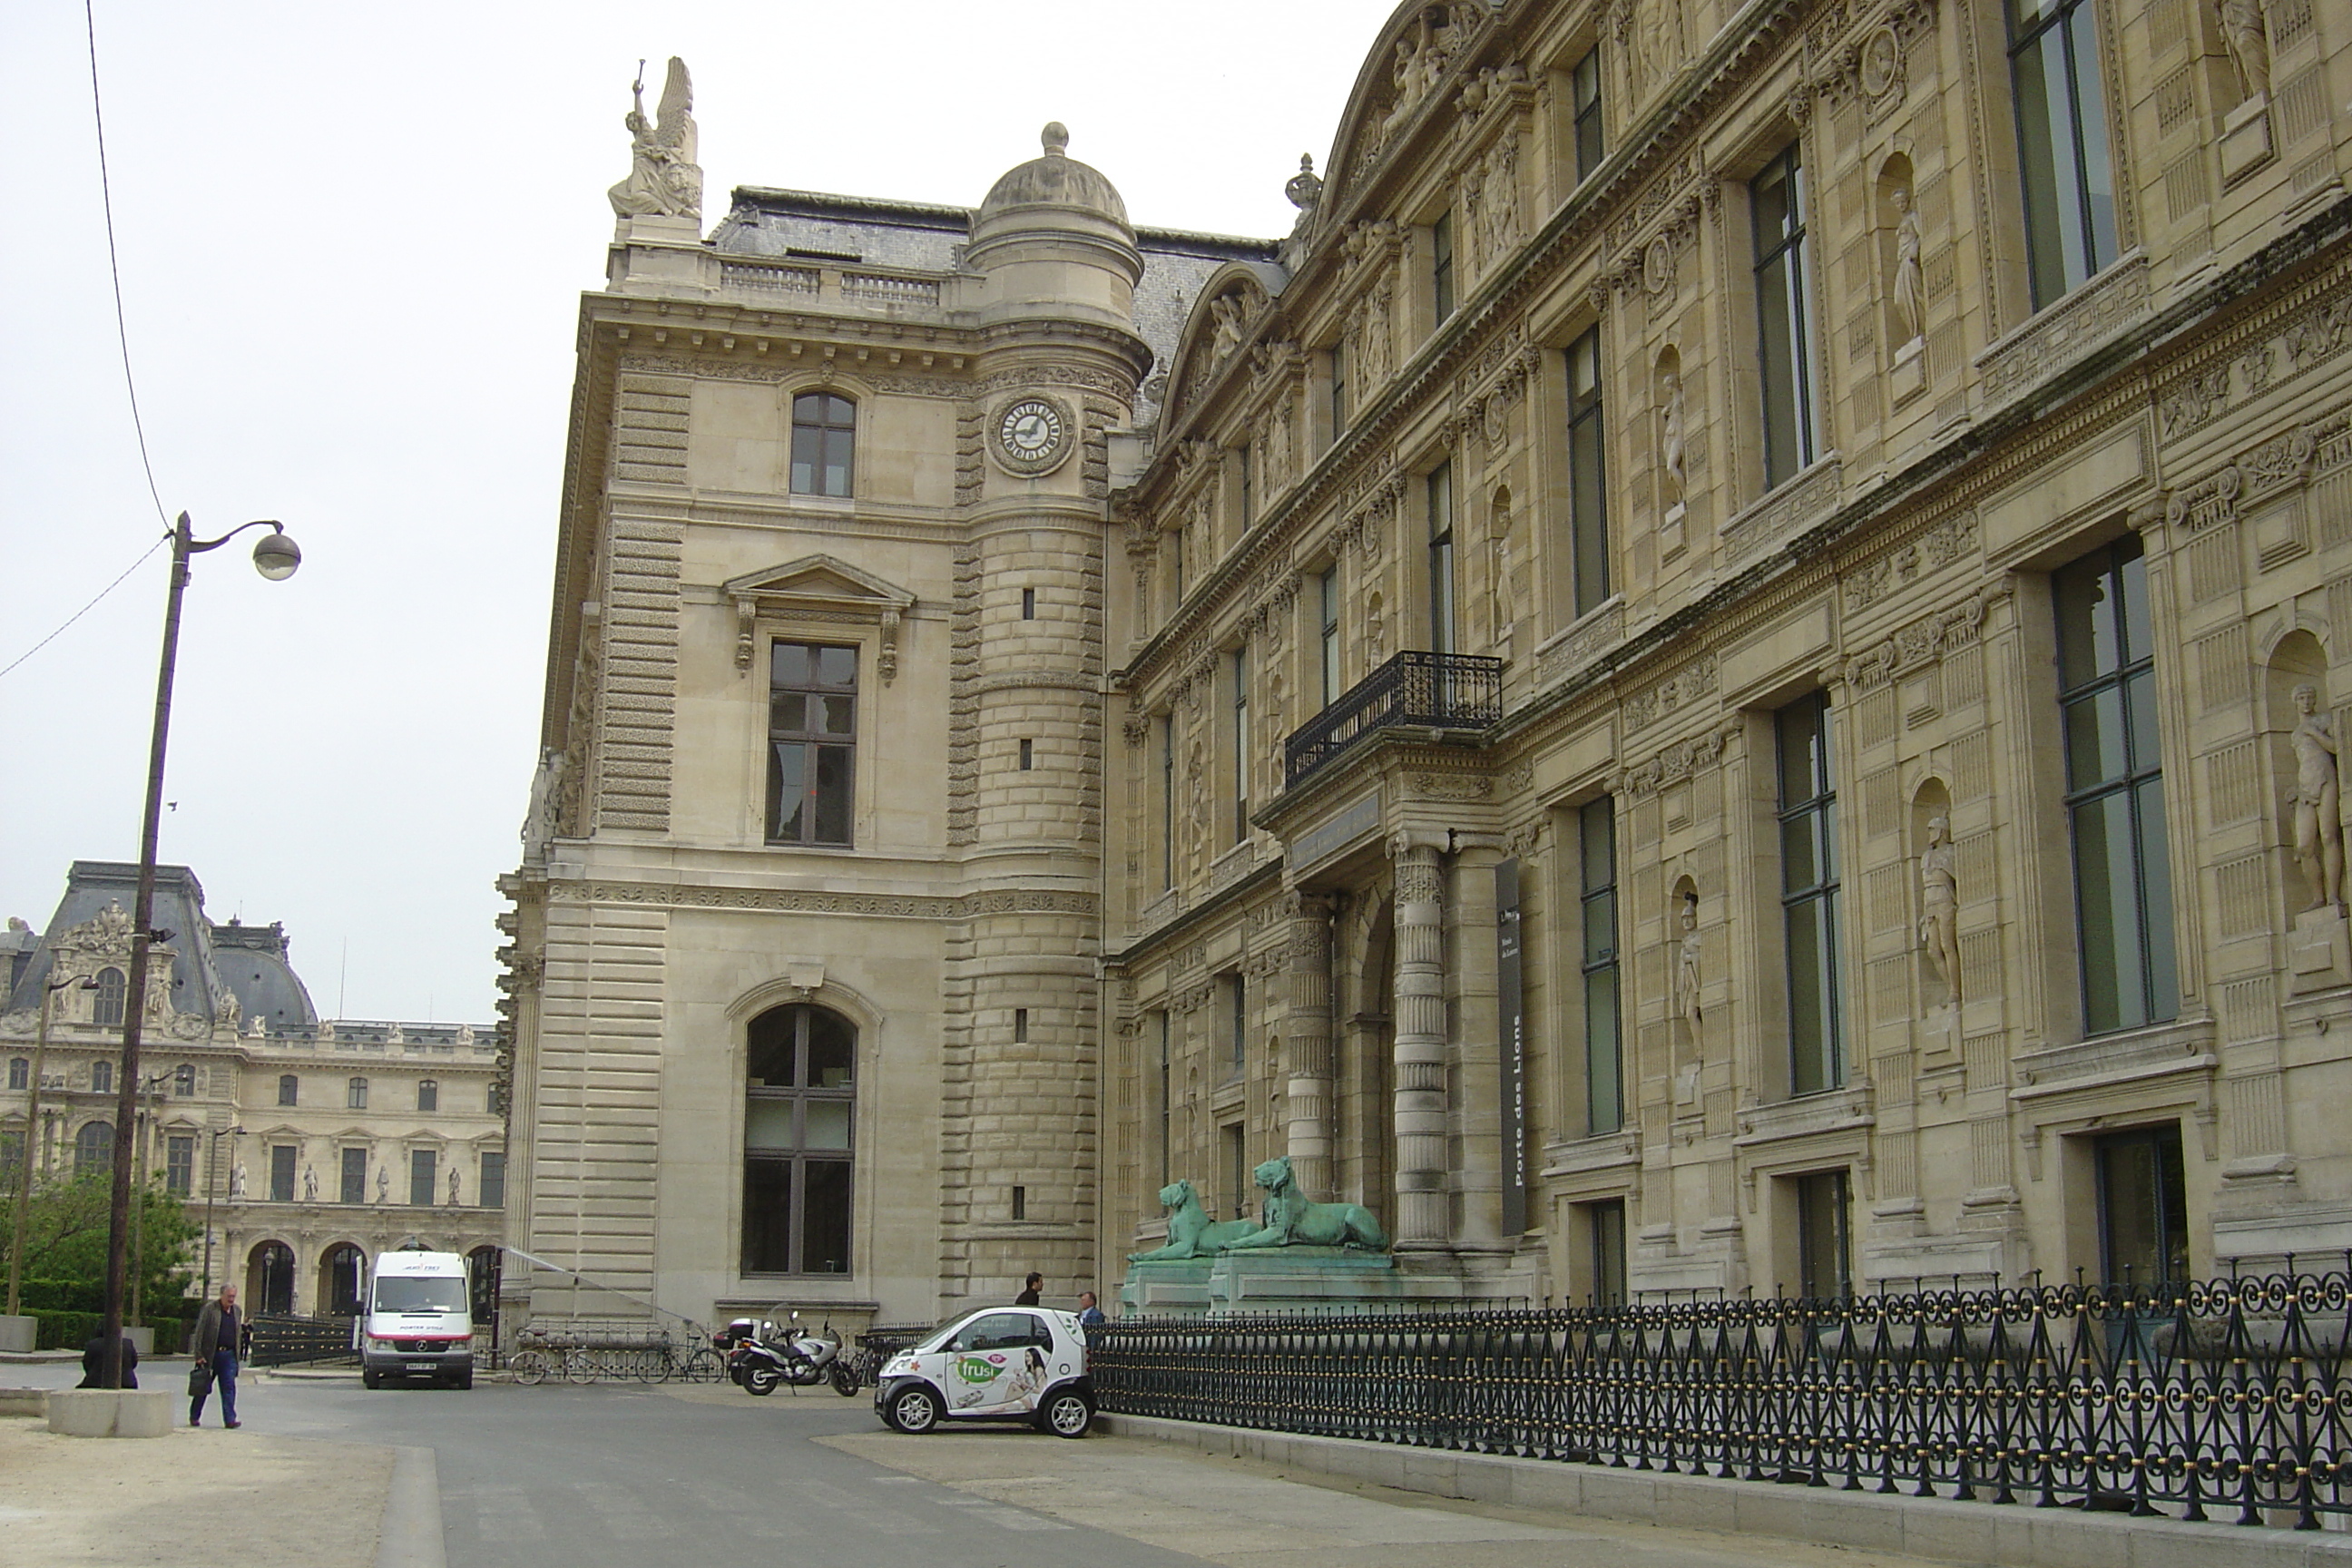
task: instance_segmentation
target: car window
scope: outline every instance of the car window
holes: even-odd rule
[[[956,1335],[947,1348],[959,1352],[973,1352],[1015,1348],[1038,1342],[1033,1338],[1036,1321],[1029,1313],[994,1312],[975,1319]]]

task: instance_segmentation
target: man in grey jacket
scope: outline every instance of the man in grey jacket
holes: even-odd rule
[[[217,1300],[204,1305],[191,1341],[191,1354],[199,1368],[208,1368],[220,1394],[224,1426],[234,1429],[240,1426],[236,1414],[236,1388],[242,1317],[236,1307],[237,1291],[234,1284],[223,1284]],[[200,1382],[193,1384],[189,1426],[198,1426],[209,1390]]]

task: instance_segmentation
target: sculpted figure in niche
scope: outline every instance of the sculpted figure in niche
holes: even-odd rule
[[[1641,14],[1638,35],[1641,66],[1645,88],[1655,86],[1680,65],[1679,28],[1675,8],[1678,0],[1639,0]]]
[[[318,1183],[315,1166],[306,1163],[303,1178],[303,1198],[306,1203],[316,1203],[318,1196]]]
[[[1244,305],[1238,294],[1225,294],[1212,301],[1211,305],[1213,331],[1211,353],[1213,363],[1221,363],[1239,346],[1243,336]]]
[[[247,1166],[241,1161],[234,1165],[230,1173],[229,1196],[233,1201],[245,1197],[247,1177]]]
[[[1679,922],[1682,934],[1677,950],[1675,977],[1675,1008],[1685,1023],[1694,1045],[1698,1041],[1701,1023],[1700,992],[1701,979],[1701,941],[1698,930],[1698,900],[1696,893],[1685,893]]]
[[[1679,373],[1669,371],[1661,378],[1662,404],[1660,421],[1660,461],[1669,487],[1672,502],[1680,503],[1686,497],[1685,440],[1686,415],[1685,395]]]
[[[1895,255],[1892,289],[1895,321],[1906,342],[1924,336],[1925,312],[1920,256],[1922,247],[1921,226],[1908,189],[1896,188],[1888,197],[1897,216],[1895,229]]]
[[[1927,823],[1927,844],[1918,859],[1922,902],[1919,939],[1951,1000],[1958,1001],[1960,965],[1957,922],[1956,853],[1950,843],[1948,819],[1938,815]]]
[[[688,71],[680,58],[672,57],[655,121],[644,112],[642,68],[633,89],[634,107],[624,121],[633,137],[631,174],[607,193],[617,217],[651,216],[699,217],[702,175],[698,163],[698,132],[691,115],[692,91]]]
[[[2225,43],[2247,100],[2266,96],[2270,83],[2270,59],[2263,0],[2220,0],[2219,10]]]
[[[2341,910],[2345,901],[2345,854],[2341,822],[2337,742],[2328,716],[2318,711],[2316,689],[2307,684],[2295,687],[2292,697],[2301,719],[2290,738],[2297,762],[2294,826],[2296,860],[2312,887],[2313,900],[2309,910]]]
[[[386,1203],[388,1199],[389,1184],[389,1175],[388,1167],[379,1163],[376,1174],[376,1203],[380,1205]]]
[[[447,1202],[450,1206],[460,1206],[460,1170],[453,1163],[449,1170],[447,1187]]]

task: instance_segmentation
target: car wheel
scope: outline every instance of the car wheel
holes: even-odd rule
[[[861,1384],[854,1369],[840,1361],[835,1361],[828,1370],[831,1383],[837,1393],[845,1398],[856,1397]]]
[[[902,1391],[891,1403],[892,1424],[900,1431],[913,1436],[927,1433],[937,1426],[941,1415],[940,1401],[927,1387],[917,1385]]]
[[[473,1384],[473,1375],[470,1369],[454,1376],[451,1382],[454,1388],[460,1391],[469,1391]]]
[[[370,1390],[381,1389],[382,1378],[380,1373],[373,1370],[363,1370],[362,1381],[364,1388]]]
[[[744,1388],[752,1395],[764,1396],[773,1394],[781,1381],[780,1374],[772,1367],[760,1366],[747,1370],[742,1380]]]
[[[1083,1394],[1073,1392],[1062,1392],[1050,1396],[1040,1414],[1040,1426],[1063,1438],[1076,1438],[1085,1436],[1090,1426],[1094,1412],[1091,1405]]]

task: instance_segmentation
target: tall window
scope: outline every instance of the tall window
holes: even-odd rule
[[[1180,606],[1187,591],[1187,565],[1185,543],[1186,532],[1183,527],[1179,526],[1168,531],[1171,557],[1171,577],[1175,605]]]
[[[854,757],[856,729],[857,657],[856,648],[778,642],[772,646],[768,842],[847,847],[851,843]]]
[[[295,1200],[297,1166],[299,1149],[293,1144],[281,1144],[270,1147],[270,1182],[269,1195],[272,1202],[289,1203]]]
[[[93,1022],[100,1026],[119,1026],[124,1023],[127,980],[123,971],[109,967],[101,970],[97,976],[98,985],[93,999]]]
[[[478,1204],[486,1207],[502,1207],[504,1203],[506,1178],[506,1157],[503,1152],[487,1151],[480,1154],[477,1197]]]
[[[1810,1299],[1847,1296],[1852,1293],[1848,1174],[1844,1170],[1800,1176],[1794,1181],[1799,1237],[1799,1295]]]
[[[75,1136],[75,1177],[110,1173],[113,1167],[114,1131],[112,1124],[105,1121],[91,1121],[82,1125]]]
[[[1224,1006],[1226,1075],[1228,1079],[1241,1077],[1245,1072],[1247,1062],[1247,997],[1245,978],[1240,972],[1234,972],[1224,976],[1223,985]]]
[[[1456,607],[1454,539],[1454,501],[1450,463],[1443,463],[1430,472],[1425,480],[1429,533],[1428,560],[1431,651],[1445,655],[1456,651]]]
[[[1598,46],[1582,56],[1572,69],[1572,84],[1577,178],[1580,183],[1596,172],[1604,155],[1601,113],[1601,82]]]
[[[165,1138],[165,1187],[168,1192],[182,1196],[189,1195],[193,1190],[193,1174],[196,1141],[194,1135],[172,1134]]]
[[[2182,1282],[2189,1277],[2189,1241],[2180,1131],[2177,1124],[2101,1136],[2094,1142],[2099,1209],[2102,1276],[2105,1283],[2140,1285]]]
[[[352,1077],[347,1082],[346,1109],[365,1110],[368,1102],[368,1080],[363,1077]]]
[[[1580,616],[1601,605],[1611,593],[1599,333],[1597,326],[1582,334],[1568,350],[1569,427],[1568,434],[1573,599],[1575,613]]]
[[[410,1152],[409,1204],[417,1206],[430,1206],[435,1203],[437,1152],[432,1149],[414,1149]]]
[[[2145,560],[2137,536],[2127,537],[2060,570],[2053,578],[2069,816],[2073,846],[2085,1032],[2096,1034],[2171,1019],[2179,1010],[2168,849]]]
[[[1342,647],[1340,629],[1339,568],[1336,563],[1318,577],[1319,643],[1320,706],[1328,707],[1342,694]]]
[[[277,1104],[282,1107],[290,1107],[298,1104],[299,1095],[299,1078],[296,1074],[280,1075],[278,1081]]]
[[[1230,667],[1232,684],[1231,742],[1233,756],[1232,791],[1234,804],[1233,841],[1240,844],[1249,833],[1251,744],[1251,733],[1248,692],[1248,662],[1246,647],[1233,651]]]
[[[2096,273],[2117,255],[2116,200],[2095,8],[2087,0],[2010,0],[2007,7],[2013,95],[2017,117],[2030,278],[2036,309],[2048,305]]]
[[[195,1093],[196,1071],[193,1064],[181,1064],[174,1068],[173,1079],[173,1092],[176,1097],[184,1098],[193,1097]]]
[[[1439,216],[1431,230],[1434,319],[1441,324],[1454,313],[1455,307],[1454,256],[1450,214]]]
[[[114,1065],[110,1061],[102,1059],[91,1063],[90,1088],[94,1093],[112,1092],[114,1079]]]
[[[366,1200],[367,1151],[363,1148],[346,1147],[340,1151],[340,1163],[338,1200],[346,1205],[362,1205]]]
[[[12,1090],[24,1090],[28,1089],[30,1082],[30,1063],[26,1058],[16,1057],[8,1059],[6,1080],[7,1088]]]
[[[1776,715],[1781,867],[1792,1094],[1807,1094],[1838,1087],[1843,1082],[1841,1006],[1837,972],[1837,900],[1839,879],[1829,710],[1825,694],[1816,693],[1783,709]]]
[[[1621,1198],[1589,1205],[1591,1237],[1591,1294],[1594,1306],[1605,1308],[1625,1305],[1627,1298],[1627,1252],[1624,1201]]]
[[[742,1271],[747,1274],[836,1274],[849,1272],[856,1031],[846,1019],[819,1006],[793,1005],[770,1010],[751,1022],[747,1037]]]
[[[1623,1124],[1622,1059],[1620,1005],[1617,900],[1612,797],[1604,796],[1583,806],[1578,813],[1580,858],[1583,999],[1588,1132],[1596,1135],[1618,1131]]]
[[[1160,864],[1163,889],[1173,888],[1176,881],[1174,862],[1176,806],[1175,755],[1176,733],[1172,712],[1157,720],[1160,746]]]
[[[832,394],[814,392],[796,395],[793,407],[792,453],[789,488],[793,493],[840,497],[851,495],[856,406],[850,400]]]
[[[1160,1186],[1170,1184],[1172,1161],[1172,1107],[1171,1099],[1172,1070],[1172,1014],[1164,1008],[1159,1013],[1158,1116],[1159,1122]]]
[[[1245,440],[1238,449],[1239,517],[1242,527],[1245,530],[1254,520],[1255,512],[1255,481],[1253,444]]]
[[[1816,450],[1806,307],[1805,188],[1798,145],[1792,142],[1749,185],[1754,231],[1754,281],[1760,340],[1759,366],[1763,407],[1765,477],[1768,489],[1784,482],[1814,460]]]
[[[1227,1204],[1230,1218],[1240,1219],[1247,1217],[1249,1207],[1250,1173],[1245,1152],[1244,1129],[1239,1122],[1225,1125],[1220,1130],[1225,1170],[1225,1181],[1229,1195]]]
[[[1344,339],[1334,342],[1328,350],[1328,390],[1329,402],[1331,439],[1335,444],[1346,428],[1349,412]]]
[[[422,1112],[437,1111],[438,1089],[437,1080],[425,1079],[419,1081],[416,1088],[416,1109]]]

